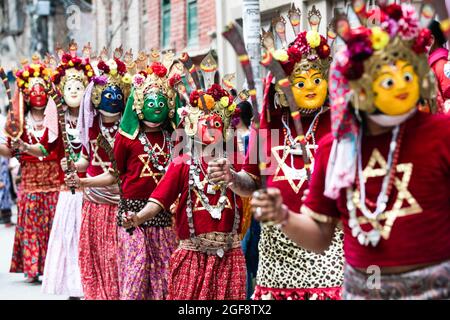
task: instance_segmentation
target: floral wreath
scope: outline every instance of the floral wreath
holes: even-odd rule
[[[32,86],[36,84],[42,84],[47,92],[50,88],[52,71],[44,64],[40,62],[35,62],[25,66],[20,70],[16,72],[16,81],[19,88],[22,92],[27,95]]]
[[[127,68],[125,63],[118,58],[114,58],[107,61],[100,60],[97,66],[100,73],[100,76],[94,76],[92,79],[94,86],[91,99],[94,106],[96,107],[100,104],[102,92],[109,86],[118,86],[123,92],[124,96],[128,96],[132,80],[131,75],[127,72]]]

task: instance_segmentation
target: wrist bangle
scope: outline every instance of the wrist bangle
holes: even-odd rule
[[[43,146],[39,144],[39,148],[42,153],[43,153],[44,157],[47,157],[49,155],[47,151]]]

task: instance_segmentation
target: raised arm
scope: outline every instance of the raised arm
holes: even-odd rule
[[[66,176],[65,179],[67,186],[72,187],[89,187],[87,188],[104,187],[113,185],[118,182],[114,174],[110,172],[106,172],[102,174],[94,177],[79,178],[77,174],[71,174]]]

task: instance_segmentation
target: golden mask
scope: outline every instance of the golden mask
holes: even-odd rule
[[[383,65],[380,70],[377,77],[372,84],[372,89],[374,93],[374,105],[378,110],[387,115],[392,115],[392,116],[404,114],[415,108],[420,97],[419,78],[412,65],[404,60],[398,60],[395,64]]]
[[[323,106],[327,96],[328,90],[328,84],[327,80],[323,78],[322,73],[315,69],[310,69],[297,74],[292,77],[292,89],[295,100],[298,107],[302,109],[317,109]]]

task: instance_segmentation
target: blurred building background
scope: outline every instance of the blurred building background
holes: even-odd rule
[[[236,72],[238,87],[242,84],[244,78],[235,54],[230,46],[223,38],[221,33],[229,22],[234,21],[242,26],[243,0],[86,0],[0,0],[0,63],[7,71],[18,67],[22,58],[29,58],[36,51],[43,55],[47,52],[54,52],[56,45],[66,47],[72,37],[81,46],[90,41],[95,52],[107,47],[110,51],[121,45],[126,49],[131,48],[136,55],[141,50],[148,50],[152,48],[173,49],[178,53],[188,50],[196,65],[212,49],[219,60],[221,75]],[[350,4],[351,0],[259,0],[262,27],[268,29],[272,18],[278,14],[286,16],[292,2],[303,12],[303,29],[307,28],[306,14],[314,4],[322,13],[321,33],[324,33],[336,7],[344,10]],[[287,41],[293,40],[292,30],[287,26]],[[412,0],[418,7],[422,1]],[[438,8],[438,12],[442,12],[443,8]],[[10,72],[11,82],[13,77]]]

